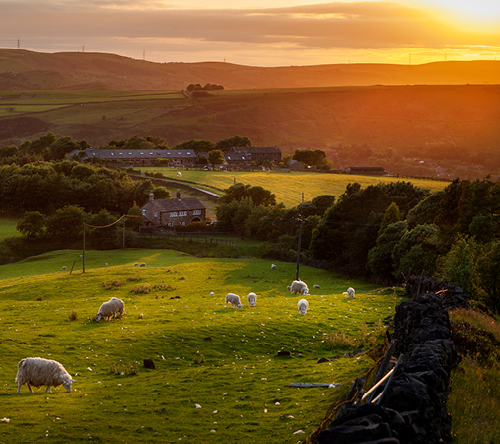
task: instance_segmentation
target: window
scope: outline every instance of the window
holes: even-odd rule
[[[146,214],[146,209],[143,209],[142,212],[143,216],[147,215]]]
[[[170,217],[178,217],[178,213],[176,212],[170,212]]]
[[[181,211],[180,213],[179,211],[179,216],[187,216],[187,211]]]
[[[193,210],[193,215],[201,215],[201,210]]]

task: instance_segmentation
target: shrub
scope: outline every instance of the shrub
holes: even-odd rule
[[[120,286],[124,285],[125,282],[124,281],[116,280],[110,280],[112,281],[102,282],[102,286],[107,290],[112,290],[120,288]]]
[[[138,294],[145,294],[150,292],[151,291],[151,287],[150,284],[146,283],[145,284],[141,284],[134,287],[130,290],[131,293]]]
[[[74,308],[69,315],[69,317],[70,321],[74,321],[78,319],[78,314],[76,310]]]
[[[112,363],[110,367],[110,372],[119,375],[134,375],[138,373],[139,365],[140,364],[136,361],[132,362],[134,363],[128,363],[128,365],[126,365],[122,362],[123,363]]]

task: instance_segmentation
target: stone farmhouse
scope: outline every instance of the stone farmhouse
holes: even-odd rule
[[[174,227],[180,225],[186,225],[192,222],[197,222],[205,220],[206,207],[195,197],[189,197],[181,198],[181,194],[178,190],[176,198],[164,199],[154,199],[153,193],[150,194],[149,202],[144,205],[141,210],[145,226],[153,228],[163,226]]]
[[[258,163],[265,161],[270,161],[276,165],[280,163],[281,159],[281,151],[277,146],[271,147],[245,147],[231,147],[229,151],[224,155],[228,166],[235,166],[239,167],[246,166],[250,166],[251,162],[254,161]]]
[[[177,149],[176,150],[170,149],[165,150],[159,149],[150,149],[146,150],[136,149],[97,149],[90,148],[83,150],[73,150],[66,155],[70,159],[76,156],[77,159],[82,162],[88,159],[97,158],[105,160],[110,163],[121,164],[134,164],[138,165],[153,164],[156,159],[169,159],[168,166],[185,167],[191,167],[198,163],[198,158],[196,154],[193,150]]]

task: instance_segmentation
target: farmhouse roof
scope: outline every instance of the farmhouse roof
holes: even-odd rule
[[[281,151],[277,146],[271,147],[251,147],[245,146],[247,147],[231,147],[229,151],[229,152],[241,154],[249,154],[256,153],[254,154],[271,153],[281,153]]]
[[[93,157],[107,159],[138,159],[142,158],[145,159],[166,158],[171,159],[173,158],[178,159],[182,158],[187,159],[196,159],[197,156],[194,150],[178,149],[98,149],[88,148],[84,150],[74,150],[68,153],[68,157],[71,157],[76,154],[83,153],[85,157],[91,158]]]
[[[143,208],[147,206],[152,205],[160,212],[169,211],[181,211],[190,210],[205,209],[206,207],[195,197],[188,197],[184,198],[157,199],[151,200],[143,206]]]

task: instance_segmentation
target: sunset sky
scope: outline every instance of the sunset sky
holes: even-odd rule
[[[0,47],[16,49],[19,43],[21,48],[41,52],[79,51],[112,53],[157,62],[182,62],[221,61],[254,66],[279,66],[342,63],[373,63],[420,64],[434,61],[453,60],[500,59],[500,0],[418,0],[318,2],[307,0],[153,0],[0,0]]]

